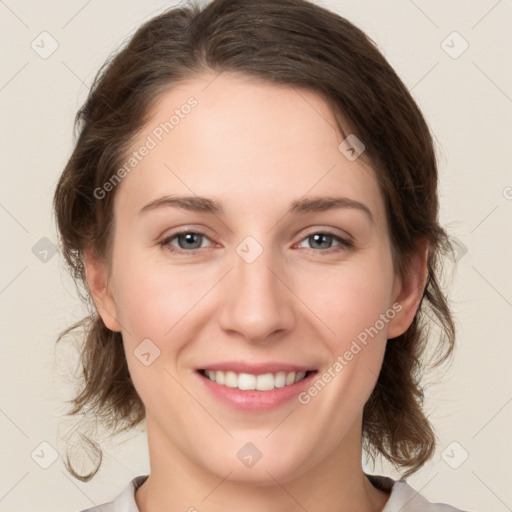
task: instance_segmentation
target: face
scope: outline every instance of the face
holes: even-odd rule
[[[165,91],[151,113],[151,119],[134,140],[131,153],[138,151],[137,164],[125,175],[115,191],[113,244],[107,288],[96,287],[95,302],[108,328],[121,331],[132,381],[146,408],[148,435],[153,459],[172,453],[172,459],[220,477],[262,484],[274,482],[269,473],[281,483],[336,460],[361,464],[361,413],[379,374],[387,339],[400,335],[408,327],[419,298],[394,275],[384,202],[372,169],[359,158],[351,161],[338,148],[343,139],[325,100],[311,91],[260,83],[246,78],[225,74],[199,76]],[[89,261],[88,278],[98,281],[106,269]]]

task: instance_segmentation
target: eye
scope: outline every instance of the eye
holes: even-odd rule
[[[306,240],[310,244],[312,249],[322,249],[318,252],[336,252],[350,248],[354,246],[353,242],[347,239],[345,239],[333,233],[327,232],[318,232],[312,233],[305,238],[301,244]],[[328,250],[333,248],[332,244],[334,240],[338,245],[334,247],[334,251]]]
[[[189,231],[183,231],[172,235],[159,242],[159,245],[166,247],[173,252],[181,252],[194,253],[198,249],[206,247],[202,243],[202,242],[210,239],[204,234],[199,232]],[[176,239],[178,242],[178,248],[172,242]]]
[[[200,249],[208,247],[202,243],[210,239],[203,233],[192,231],[183,231],[171,235],[167,237],[159,243],[160,246],[165,247],[172,252],[193,254]],[[301,241],[299,248],[306,240],[310,245],[310,249],[320,249],[316,252],[326,253],[339,252],[355,246],[352,241],[341,237],[331,232],[315,232],[310,234]],[[177,245],[172,243],[177,240]],[[333,247],[334,241],[336,243]]]

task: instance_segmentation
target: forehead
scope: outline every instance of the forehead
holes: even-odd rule
[[[315,92],[290,86],[265,83],[249,78],[223,73],[219,75],[205,74],[177,84],[160,94],[150,113],[148,121],[133,140],[129,153],[139,152],[138,160],[121,183],[123,191],[117,190],[116,201],[132,207],[139,206],[166,193],[174,193],[215,197],[236,208],[254,208],[260,203],[279,205],[301,197],[340,194],[369,204],[376,217],[382,217],[384,206],[373,169],[361,159],[350,161],[338,147],[344,138],[338,130],[334,116],[326,101]]]

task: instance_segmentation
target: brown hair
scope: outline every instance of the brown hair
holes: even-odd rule
[[[341,16],[304,0],[215,0],[203,8],[196,6],[170,9],[144,23],[123,48],[105,62],[97,74],[86,101],[74,119],[79,138],[55,190],[54,207],[64,256],[76,282],[85,286],[85,300],[89,298],[84,268],[84,249],[91,248],[108,262],[115,189],[99,200],[93,192],[108,181],[124,160],[132,139],[145,124],[152,106],[164,90],[203,71],[236,73],[268,82],[306,88],[319,93],[332,106],[340,132],[346,137],[343,124],[365,144],[366,150],[361,157],[370,160],[385,200],[395,272],[404,277],[409,257],[417,252],[421,238],[429,240],[428,275],[421,304],[408,331],[387,344],[382,371],[363,412],[363,447],[373,460],[380,453],[407,476],[418,470],[435,453],[436,437],[422,409],[424,394],[420,380],[426,369],[422,356],[428,341],[429,350],[433,340],[429,332],[429,321],[440,327],[432,368],[445,361],[452,353],[456,331],[446,299],[440,287],[441,256],[452,249],[448,236],[438,223],[437,166],[432,136],[423,116],[409,92],[370,38]],[[86,412],[115,433],[129,429],[144,421],[145,408],[131,381],[120,333],[109,331],[95,311],[59,335],[59,339],[78,326],[86,327],[85,339],[80,352],[83,386],[73,400],[70,415]],[[88,475],[78,475],[67,458],[67,470],[85,482],[95,475],[102,462]]]

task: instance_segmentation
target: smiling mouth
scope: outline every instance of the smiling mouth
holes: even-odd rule
[[[283,372],[269,373],[257,375],[246,373],[239,373],[232,371],[208,370],[201,369],[199,372],[203,377],[219,385],[242,390],[270,391],[276,388],[280,388],[290,386],[305,379],[317,371]]]

